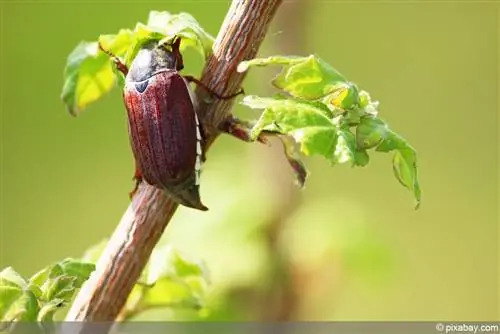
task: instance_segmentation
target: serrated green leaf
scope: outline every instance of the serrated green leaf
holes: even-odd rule
[[[304,62],[290,66],[289,68],[283,70],[277,77],[271,81],[274,86],[287,92],[293,96],[308,99],[317,99],[322,97],[336,89],[337,84],[345,81],[342,75],[318,57],[311,55]]]
[[[166,12],[150,11],[149,18],[147,24],[138,23],[133,33],[133,38],[125,58],[125,63],[129,66],[143,45],[151,41],[170,40],[177,36],[182,38],[180,48],[182,53],[187,47],[192,47],[198,51],[206,60],[212,52],[214,37],[209,34],[205,31],[194,17],[187,13],[171,14]]]
[[[341,82],[331,86],[331,92],[325,96],[321,101],[328,106],[331,106],[332,110],[338,109],[345,110],[350,110],[354,109],[358,107],[360,103],[359,90],[357,86],[353,83],[349,82]]]
[[[49,301],[55,298],[71,299],[76,289],[81,287],[81,286],[89,277],[91,273],[95,270],[95,264],[72,258],[67,258],[57,263],[53,264],[40,271],[30,279],[30,283],[38,288],[42,292],[38,293],[36,289],[33,290],[38,297],[45,301]]]
[[[181,254],[169,245],[166,245],[155,248],[150,259],[145,283],[148,285],[152,285],[164,278],[172,278],[176,279],[191,276],[202,276],[206,275],[206,270],[203,264],[195,261],[190,260],[180,255]]]
[[[326,107],[320,108],[315,104],[295,99],[283,99],[263,98],[252,96],[246,96],[241,103],[252,108],[264,109],[264,111],[252,130],[252,138],[256,138],[264,131],[279,131],[280,133],[290,135],[300,146],[300,151],[306,155],[318,154],[323,156],[334,164],[344,163],[349,161],[354,165],[365,165],[367,159],[365,154],[356,152],[355,137],[347,126],[340,125],[335,121],[331,119],[325,110]]]
[[[356,144],[359,149],[370,149],[375,147],[381,143],[383,139],[387,136],[389,130],[385,122],[375,117],[362,117],[359,124],[356,128]]]
[[[37,317],[37,321],[42,322],[52,322],[54,319],[55,313],[62,308],[65,304],[65,300],[63,299],[56,298],[51,300],[43,305],[40,310]]]
[[[296,142],[300,143],[300,150],[306,155],[312,155],[316,154],[325,156],[326,157],[332,157],[335,151],[337,136],[335,129],[331,126],[310,126],[310,127],[293,130],[289,132]]]
[[[23,290],[16,286],[2,285],[0,282],[0,321],[6,321],[6,316],[11,308],[16,302],[23,294]]]
[[[371,97],[368,92],[361,90],[359,93],[359,100],[360,114],[364,116],[366,115],[374,117],[378,116],[379,101],[373,101]]]
[[[329,116],[326,111],[306,102],[296,100],[286,99],[263,98],[254,96],[247,96],[243,99],[242,104],[255,109],[264,109],[264,111],[252,130],[252,138],[256,138],[267,127],[272,126],[276,127],[276,123],[283,134],[288,134],[292,131],[305,128],[314,127],[322,127],[331,128],[334,132],[334,125],[328,117]]]
[[[163,245],[155,248],[147,265],[141,276],[141,280],[136,284],[128,298],[123,313],[127,319],[134,316],[138,313],[148,309],[162,307],[175,307],[200,308],[205,293],[205,289],[207,282],[207,272],[205,266],[201,262],[188,259],[169,245]]]
[[[26,280],[11,267],[7,267],[0,272],[0,286],[11,286],[16,287],[21,289],[25,289],[27,287],[27,283]]]
[[[43,286],[43,285],[46,281],[48,279],[53,267],[53,265],[51,265],[41,270],[32,276],[29,280],[30,283],[39,287]]]
[[[3,312],[2,317],[0,321],[4,322],[19,321],[36,321],[39,308],[39,304],[35,295],[32,291],[28,290],[24,290],[19,294],[15,296],[17,297],[15,300],[11,301],[7,308],[4,308]],[[9,296],[11,299],[14,295],[10,292]],[[3,300],[3,296],[1,299]]]
[[[251,66],[281,65],[284,67],[281,73],[272,80],[272,84],[276,87],[296,97],[312,100],[318,99],[330,93],[337,88],[338,83],[346,82],[345,78],[336,70],[320,58],[314,55],[306,57],[296,57],[276,56],[265,58],[260,58],[254,59],[240,63],[238,67],[238,71],[242,72],[247,70]]]
[[[364,167],[364,166],[368,165],[368,164],[370,160],[368,152],[366,150],[362,150],[356,149],[355,153],[355,157],[354,162],[355,160],[355,165],[358,166]]]
[[[418,178],[417,153],[410,144],[402,137],[388,128],[384,121],[378,119],[371,119],[368,127],[372,132],[367,131],[368,136],[372,139],[372,143],[376,141],[381,134],[383,138],[375,149],[377,152],[388,152],[395,151],[393,158],[393,169],[395,176],[401,184],[412,192],[416,201],[416,209],[419,208],[421,200],[421,190]]]
[[[42,298],[43,292],[39,286],[34,284],[32,284],[30,283],[27,288],[29,290],[33,292],[33,293],[37,298],[38,299]]]
[[[207,286],[207,281],[204,277],[200,276],[189,276],[184,278],[184,282],[189,286],[193,295],[200,301],[202,300],[206,292]]]
[[[71,115],[76,116],[91,103],[97,100],[110,91],[115,83],[115,78],[111,64],[107,55],[103,52],[99,52],[97,42],[81,42],[71,53],[68,58],[64,73],[64,85],[61,97]]]
[[[29,279],[28,282],[10,267],[3,270],[0,274],[0,321],[6,324],[13,321],[37,321],[37,319],[45,319],[53,315],[51,307],[65,301],[70,301],[77,287],[87,279],[94,266],[93,264],[89,264],[75,259],[68,258],[60,262],[49,266],[38,272]]]
[[[340,164],[348,162],[351,162],[352,165],[357,165],[356,158],[356,150],[355,137],[348,127],[340,127],[337,131],[337,144],[333,155],[332,164]]]
[[[309,57],[289,56],[271,56],[266,58],[256,58],[240,62],[237,67],[237,71],[241,73],[247,71],[250,67],[255,66],[262,67],[270,65],[279,65],[286,66],[295,65],[306,61]]]
[[[156,11],[152,10],[149,14],[147,25],[148,26],[154,29],[155,29],[159,32],[164,32],[162,33],[167,34],[169,26],[169,22],[170,22],[172,18],[172,14],[166,11]]]
[[[380,152],[398,151],[393,160],[393,166],[396,177],[403,185],[412,191],[417,201],[417,208],[420,202],[421,192],[417,178],[416,155],[415,150],[400,136],[390,130],[384,121],[377,118],[378,101],[372,101],[370,94],[363,90],[359,90],[356,84],[348,81],[335,69],[315,55],[307,57],[297,57],[275,56],[264,58],[257,58],[240,63],[237,70],[242,73],[252,66],[282,65],[282,72],[271,81],[275,87],[281,90],[275,98],[248,96],[241,103],[255,109],[265,109],[252,130],[251,139],[254,140],[264,132],[288,134],[300,145],[301,152],[307,155],[317,154],[326,157],[333,165],[348,162],[355,166],[366,166],[370,160],[368,150],[374,148]],[[305,106],[304,100],[316,102],[315,106]],[[282,92],[286,92],[296,99],[284,97]],[[355,134],[351,133],[351,128],[355,128]],[[326,108],[330,112],[323,112]]]
[[[64,275],[48,280],[46,285],[42,289],[43,293],[42,298],[46,301],[50,301],[54,299],[62,299],[68,301],[71,299],[76,289],[75,283],[77,278],[73,276]]]
[[[145,290],[141,303],[143,308],[164,307],[180,307],[199,308],[201,305],[201,301],[197,292],[188,284],[183,280],[161,279],[152,287]]]
[[[380,144],[376,147],[376,151],[383,152],[389,152],[395,150],[404,149],[408,147],[409,145],[404,138],[399,135],[391,130],[387,129],[384,137]]]
[[[207,59],[209,55],[213,52],[214,37],[204,30],[196,19],[191,15],[182,11],[181,13],[172,16],[168,22],[169,24],[166,35],[169,36],[179,36],[186,41],[185,47],[192,46],[196,49]],[[152,18],[154,16],[153,12],[150,16],[150,20],[148,26],[151,21],[157,21]],[[183,50],[183,46],[181,42],[181,50]]]
[[[55,263],[50,267],[49,278],[50,279],[56,278],[59,276],[63,275],[64,273],[62,266],[61,267],[60,263]]]
[[[416,209],[418,209],[420,205],[421,199],[421,191],[417,175],[417,159],[416,152],[410,148],[406,148],[408,149],[397,150],[394,155],[393,160],[393,167],[394,173],[396,177],[402,185],[409,189],[413,193],[416,200]]]
[[[142,47],[146,44],[152,41],[158,41],[166,37],[165,35],[141,23],[138,23],[135,28],[133,32],[133,36],[131,42],[127,51],[124,57],[124,62],[127,67],[130,67],[133,61]]]
[[[99,36],[98,41],[104,49],[110,52],[119,57],[124,56],[129,48],[133,38],[133,31],[129,29],[122,29],[116,34],[104,34]]]
[[[59,264],[64,274],[75,278],[74,284],[76,288],[80,288],[83,283],[89,278],[91,273],[95,270],[95,264],[84,261],[77,259],[67,258],[62,261]]]

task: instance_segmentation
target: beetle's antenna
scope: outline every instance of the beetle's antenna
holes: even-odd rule
[[[105,53],[112,58],[112,59],[116,65],[118,70],[124,74],[126,76],[128,73],[128,69],[126,65],[120,60],[120,58],[115,55],[110,51],[103,48],[102,44],[99,41],[98,44],[99,49]]]

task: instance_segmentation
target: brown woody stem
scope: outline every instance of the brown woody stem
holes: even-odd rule
[[[125,304],[130,293],[155,247],[176,210],[178,205],[160,191],[148,185],[142,183],[112,236],[96,266],[96,270],[82,288],[76,298],[66,318],[67,321],[83,321],[79,329],[72,328],[72,333],[92,332],[91,322],[102,322],[111,325]],[[224,95],[229,95],[237,91],[241,85],[245,74],[236,72],[236,67],[241,61],[254,58],[273,18],[282,0],[234,0],[227,14],[214,45],[214,52],[207,61],[201,80],[208,87],[214,89]],[[207,130],[207,149],[219,135],[218,126],[229,116],[234,100],[216,100],[213,104],[201,104],[201,121]],[[200,87],[196,92],[201,101],[205,91]]]

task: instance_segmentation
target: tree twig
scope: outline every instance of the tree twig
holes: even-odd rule
[[[125,304],[130,293],[167,225],[177,209],[178,205],[160,191],[143,183],[138,190],[110,240],[103,254],[96,265],[96,270],[82,288],[76,298],[66,318],[67,321],[104,322],[113,322]],[[244,60],[254,58],[267,31],[268,27],[282,0],[262,0],[256,1],[234,0],[228,12],[214,45],[214,54],[207,60],[201,81],[220,94],[235,93],[241,85],[244,75],[235,71],[238,63]],[[207,132],[207,149],[219,135],[218,126],[229,114],[234,101],[224,101],[216,100],[213,104],[201,103],[201,120]],[[201,102],[205,92],[198,88],[196,92]],[[83,323],[77,333],[86,332]]]

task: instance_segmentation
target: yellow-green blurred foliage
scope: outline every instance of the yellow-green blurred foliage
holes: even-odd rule
[[[281,319],[304,320],[499,320],[497,188],[498,174],[498,5],[493,3],[423,2],[360,2],[310,1],[305,24],[299,22],[305,38],[298,51],[302,55],[316,53],[381,102],[380,115],[396,131],[403,135],[418,151],[423,200],[420,210],[414,212],[412,195],[397,182],[392,173],[390,154],[374,154],[368,168],[331,167],[321,158],[304,159],[311,173],[306,189],[300,193],[300,205],[277,225],[280,232],[270,231],[278,196],[289,196],[273,186],[272,169],[292,173],[263,145],[249,145],[223,135],[208,155],[202,178],[202,199],[211,210],[207,213],[180,208],[163,239],[190,256],[205,260],[211,272],[210,319],[237,320]],[[95,40],[100,33],[112,33],[146,19],[150,10],[187,11],[215,36],[229,6],[229,1],[163,1],[157,2],[107,2],[35,1],[1,4],[1,248],[0,267],[10,265],[26,276],[65,256],[80,256],[86,248],[109,236],[129,203],[127,193],[132,187],[133,163],[128,141],[125,113],[120,93],[117,89],[76,118],[69,116],[59,98],[66,57],[80,40]],[[285,27],[283,18],[273,24],[258,55],[267,56],[280,51],[279,45],[292,39],[293,16]],[[253,68],[244,84],[247,94],[269,94],[272,71]],[[198,76],[203,64],[196,52],[186,53],[187,72]],[[234,112],[249,117],[253,113],[238,106]],[[179,312],[176,319],[192,319],[193,314]]]

